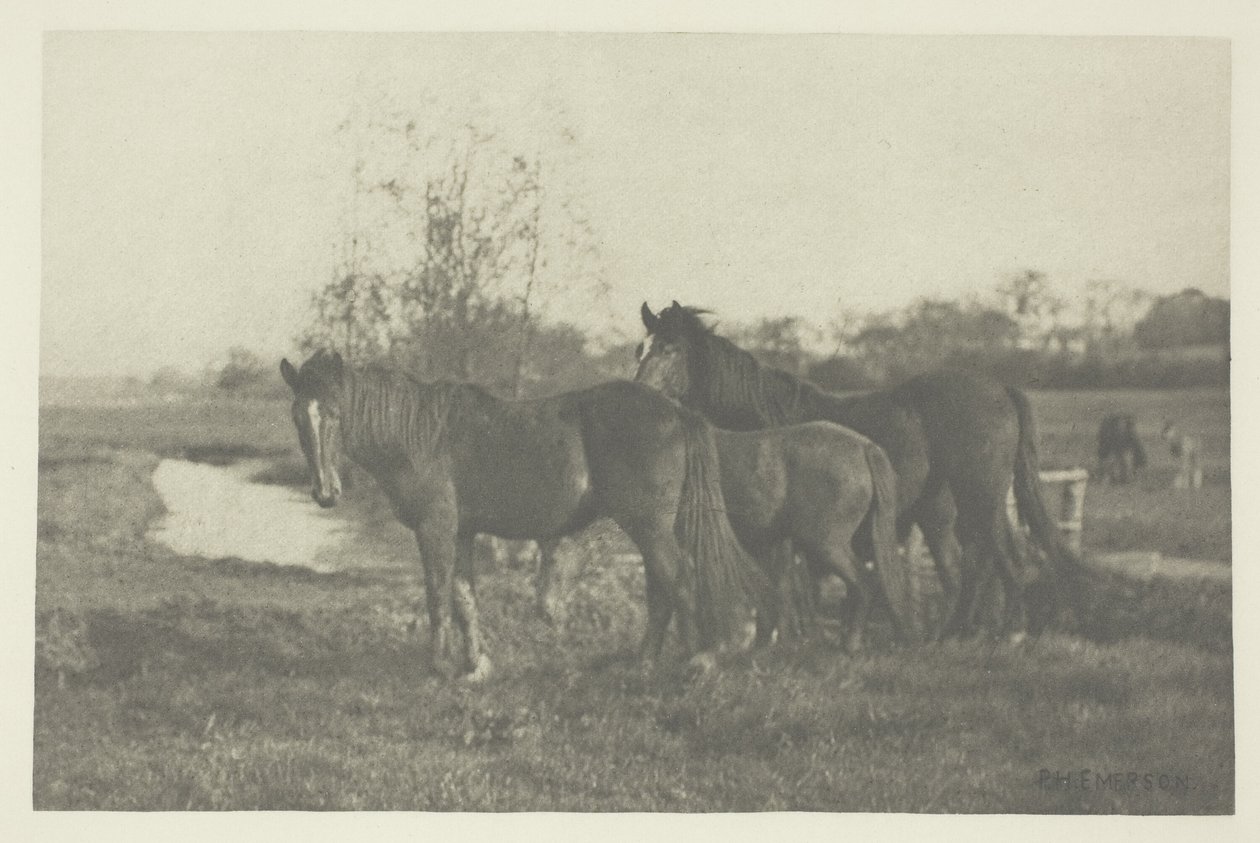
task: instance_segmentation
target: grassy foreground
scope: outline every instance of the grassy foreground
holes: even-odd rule
[[[899,649],[880,647],[848,659],[826,639],[732,658],[719,673],[690,682],[674,667],[646,676],[630,660],[643,624],[641,571],[630,565],[590,566],[574,586],[568,623],[553,629],[534,615],[530,571],[507,569],[486,572],[479,593],[497,676],[482,688],[442,682],[427,667],[424,624],[414,625],[423,596],[414,546],[368,483],[349,492],[348,513],[365,532],[354,565],[339,573],[178,556],[144,539],[161,506],[148,480],[159,454],[274,454],[281,479],[292,459],[286,409],[280,405],[245,411],[229,408],[188,423],[186,408],[164,408],[135,427],[104,415],[45,418],[41,434],[37,601],[34,803],[38,809],[345,809],[661,811],[784,810],[966,812],[1229,813],[1234,805],[1232,654],[1229,589],[1218,585],[1138,584],[1100,577],[1081,630],[1013,647],[982,642]]]

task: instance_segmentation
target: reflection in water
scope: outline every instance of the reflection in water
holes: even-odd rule
[[[151,479],[168,512],[150,530],[150,537],[178,553],[213,558],[234,557],[250,561],[305,566],[325,573],[337,569],[335,548],[348,538],[348,522],[316,507],[308,494],[284,487],[251,483],[249,478],[266,465],[255,460],[224,467],[169,459],[161,461]]]

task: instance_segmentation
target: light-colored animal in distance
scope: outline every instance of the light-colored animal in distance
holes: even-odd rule
[[[1180,489],[1198,489],[1202,487],[1203,473],[1200,461],[1201,444],[1197,437],[1181,433],[1172,421],[1165,421],[1161,436],[1168,443],[1171,455],[1179,461],[1179,467],[1173,481],[1173,487]]]

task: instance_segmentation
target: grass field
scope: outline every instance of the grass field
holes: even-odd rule
[[[369,482],[354,485],[342,507],[361,532],[353,565],[338,573],[176,555],[144,537],[162,507],[148,479],[160,455],[215,460],[257,455],[274,460],[273,482],[293,478],[296,447],[284,404],[256,404],[46,410],[41,414],[38,546],[34,804],[40,809],[351,809],[665,811],[801,810],[948,812],[1227,813],[1234,805],[1231,597],[1227,586],[1099,579],[1081,628],[1020,645],[975,642],[897,649],[874,643],[869,653],[849,659],[825,638],[735,657],[716,674],[688,681],[672,663],[646,676],[630,660],[643,626],[641,571],[634,565],[590,565],[574,586],[568,621],[557,629],[535,617],[530,571],[488,570],[479,595],[497,675],[484,687],[443,682],[427,668],[424,624],[414,624],[423,596],[414,544]],[[1090,464],[1096,419],[1113,406],[1138,413],[1154,464],[1140,483],[1125,488],[1091,484],[1085,539],[1089,547],[1147,550],[1229,561],[1228,397],[1224,392],[1035,394],[1046,465]],[[1165,489],[1172,463],[1155,444],[1164,414],[1196,429],[1208,449],[1207,485],[1199,497]],[[1086,780],[1055,777],[1087,769]]]

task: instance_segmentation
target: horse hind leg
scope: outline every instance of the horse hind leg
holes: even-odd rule
[[[986,620],[993,619],[997,621],[998,631],[1015,641],[1022,640],[1027,631],[1027,612],[1020,554],[1013,537],[1011,526],[1003,509],[994,509],[988,529],[976,537],[975,549],[977,558],[986,560],[987,587],[977,593],[977,599],[971,609],[970,630],[979,631],[976,620],[982,612]]]
[[[957,510],[953,498],[948,489],[942,488],[922,501],[916,511],[915,518],[934,562],[943,597],[941,618],[935,638],[941,639],[962,631],[961,614],[965,614],[966,608],[959,605],[965,600],[969,600],[976,587],[974,566],[968,563],[971,557],[965,554],[956,534]]]
[[[752,541],[744,545],[745,551],[758,562],[764,577],[765,593],[759,596],[755,606],[754,633],[751,644],[756,647],[764,647],[773,643],[777,633],[781,633],[781,625],[784,615],[784,608],[788,598],[784,591],[784,577],[789,565],[795,564],[795,556],[789,543],[785,542],[767,544],[760,541]]]
[[[959,589],[951,612],[947,614],[940,636],[967,639],[975,637],[979,632],[980,619],[995,588],[995,573],[991,567],[992,555],[985,552],[984,541],[974,530],[960,526],[961,540],[958,545],[962,565]]]
[[[765,567],[767,584],[767,593],[756,611],[754,645],[758,647],[764,647],[773,643],[776,631],[778,630],[782,613],[782,604],[786,598],[783,593],[782,568],[783,559],[776,554],[772,556],[768,554],[759,557],[770,561]]]
[[[866,572],[859,567],[856,558],[847,546],[850,538],[846,536],[821,541],[801,548],[815,577],[824,573],[833,573],[841,578],[845,586],[845,596],[841,608],[842,639],[845,651],[852,655],[861,649],[871,601],[871,595]]]
[[[1040,589],[1034,594],[1030,589],[1029,577],[1022,573],[1028,568],[1025,551],[1014,534],[1014,527],[1005,521],[996,528],[1000,531],[998,537],[1006,558],[1010,560],[1007,566],[1011,577],[1019,586],[1019,599],[1007,598],[1002,628],[1014,643],[1022,640],[1029,631],[1038,632],[1045,626],[1045,609],[1041,606],[1032,606],[1032,601],[1041,602]]]
[[[677,614],[678,633],[686,650],[694,651],[696,639],[693,627],[694,599],[685,581],[682,551],[673,535],[673,525],[665,520],[655,523],[647,523],[626,519],[625,523],[618,522],[640,551],[644,562],[648,623],[640,658],[648,665],[659,655],[671,617]]]
[[[820,599],[820,577],[805,560],[799,559],[791,542],[782,542],[767,551],[767,556],[778,580],[771,593],[776,601],[774,628],[778,631],[781,638],[805,639],[816,631],[817,609]]]

